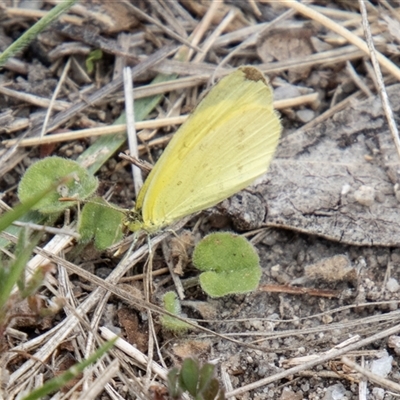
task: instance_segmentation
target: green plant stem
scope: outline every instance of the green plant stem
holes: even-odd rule
[[[11,267],[7,276],[3,278],[5,280],[1,284],[2,289],[0,293],[0,319],[1,319],[5,307],[9,298],[10,298],[13,288],[17,282],[21,277],[26,267],[27,262],[31,256],[33,250],[39,241],[41,236],[42,235],[38,234],[28,240],[25,236],[25,232],[21,231],[22,235],[19,239],[19,243],[21,247],[20,251]]]
[[[72,178],[67,176],[59,180],[55,183],[51,185],[46,189],[36,194],[32,198],[25,200],[24,204],[20,204],[14,207],[12,210],[8,211],[0,217],[0,232],[4,231],[8,227],[15,221],[21,218],[25,214],[29,212],[41,199],[50,193],[54,190],[60,185],[68,182]]]
[[[46,28],[56,19],[63,13],[71,7],[77,0],[66,0],[59,4],[50,11],[42,18],[35,24],[23,34],[13,43],[0,55],[0,67],[4,65],[8,59],[25,47],[42,31]]]

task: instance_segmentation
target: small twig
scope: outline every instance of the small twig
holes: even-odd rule
[[[17,226],[31,229],[37,231],[41,231],[57,235],[63,235],[70,236],[74,238],[79,239],[80,235],[76,232],[69,229],[63,228],[60,229],[48,226],[45,226],[33,223],[26,223],[18,221],[14,221],[13,225]]]
[[[101,392],[106,389],[108,385],[111,381],[114,376],[118,375],[121,367],[118,358],[113,359],[106,367],[101,369],[101,371],[97,371],[97,379],[93,381],[89,380],[90,386],[85,390],[81,392],[79,399],[88,399],[101,398]],[[74,397],[72,392],[70,397]],[[102,363],[98,360],[98,364]]]
[[[320,23],[329,29],[337,33],[345,38],[350,42],[369,55],[369,49],[366,43],[347,29],[307,6],[297,1],[290,1],[280,0],[280,3],[286,7],[294,9],[300,13]],[[390,60],[382,54],[377,52],[376,56],[379,63],[394,75],[400,81],[400,69]],[[259,0],[263,2],[270,2],[270,0]]]
[[[10,147],[18,143],[19,146],[24,147],[36,146],[44,144],[62,142],[86,138],[91,137],[122,133],[126,130],[127,124],[117,124],[119,125],[103,126],[94,128],[78,130],[76,131],[49,135],[42,138],[43,139],[37,138],[22,139],[20,142],[16,139],[2,141],[2,144],[7,147]],[[172,125],[180,125],[189,117],[185,114],[184,116],[169,118],[161,118],[156,120],[137,122],[135,125],[136,130],[149,129],[155,129]]]
[[[289,18],[296,13],[292,10],[287,11],[270,22],[261,30],[254,33],[248,37],[228,53],[226,57],[220,61],[212,76],[212,80],[214,80],[214,77],[219,69],[228,63],[230,59],[231,59],[241,50],[247,47],[256,43],[259,37],[266,34],[269,30],[273,29],[276,25],[284,20]]]
[[[135,274],[134,276],[130,276],[121,278],[120,281],[121,283],[128,282],[132,282],[141,280],[145,278],[145,274]],[[166,266],[165,268],[161,268],[153,271],[151,273],[152,277],[163,275],[169,272],[169,270]]]
[[[133,82],[131,68],[125,67],[123,70],[124,84],[125,102],[126,124],[129,148],[130,154],[134,157],[138,158],[138,147],[137,136],[135,126],[134,108],[133,91]],[[136,199],[143,184],[143,179],[140,168],[131,163]]]
[[[27,103],[32,104],[38,107],[47,108],[50,106],[51,102],[48,98],[44,98],[33,94],[25,93],[8,88],[4,86],[0,86],[0,93],[6,96],[9,96],[19,100]],[[53,102],[53,108],[58,111],[63,111],[67,109],[71,106],[71,103],[62,100],[58,100]]]
[[[42,31],[46,28],[56,19],[63,13],[69,9],[77,0],[67,0],[62,2],[55,7],[34,25],[23,34],[3,52],[0,55],[0,67],[12,56],[24,48]]]
[[[208,7],[207,11],[200,22],[196,27],[190,37],[192,45],[189,51],[185,51],[188,49],[182,48],[177,55],[177,58],[181,60],[181,56],[186,60],[190,60],[193,54],[193,46],[197,46],[209,28],[212,22],[214,15],[221,3],[216,0],[212,0],[211,4]],[[202,53],[202,49],[196,49],[198,53]]]
[[[165,240],[162,243],[162,249],[165,261],[166,261],[169,271],[173,281],[180,300],[184,300],[185,299],[185,295],[183,286],[179,276],[174,272],[173,264],[171,258],[171,252]]]
[[[193,62],[197,63],[198,62],[202,62],[207,55],[209,50],[214,44],[216,40],[220,35],[229,25],[233,21],[237,14],[236,10],[231,10],[224,18],[219,25],[207,39],[202,47],[202,53],[199,53],[194,57]]]
[[[197,51],[200,50],[192,43],[167,27],[162,23],[156,19],[147,14],[129,2],[124,0],[124,4],[140,19],[144,19],[148,22],[152,23],[159,28],[168,35],[176,40]]]
[[[119,157],[138,167],[141,171],[146,171],[147,173],[151,171],[153,167],[152,165],[144,160],[134,157],[131,156],[124,153],[119,153]]]
[[[304,125],[292,134],[296,134],[301,131],[302,132],[306,132],[334,115],[342,110],[349,105],[350,102],[360,97],[361,93],[360,91],[357,91],[332,107],[318,116],[308,123]]]
[[[135,360],[145,367],[150,366],[153,372],[159,376],[165,381],[167,377],[167,371],[154,361],[150,363],[148,357],[142,353],[137,349],[120,337],[115,344],[115,346],[130,356]],[[110,340],[118,336],[106,327],[100,327],[101,336],[106,340]]]
[[[42,18],[49,14],[50,11],[38,10],[29,9],[13,7],[7,7],[4,12],[10,17],[21,17],[26,18],[37,19]],[[82,25],[85,20],[84,18],[74,15],[70,15],[66,14],[59,17],[60,22],[73,24],[78,26]],[[72,11],[77,6],[72,6]]]
[[[47,131],[52,131],[59,127],[62,124],[68,121],[79,112],[81,112],[91,105],[95,104],[99,100],[121,88],[123,85],[123,78],[121,76],[105,85],[99,90],[88,96],[86,99],[72,105],[71,107],[64,111],[59,113],[52,118],[49,124]],[[138,65],[132,68],[132,74],[134,78],[137,77],[141,73],[147,70],[177,50],[175,46],[165,46],[165,47],[157,51],[148,57]],[[29,133],[33,136],[37,135],[40,131],[39,129],[34,129]]]
[[[68,60],[64,68],[55,90],[49,104],[43,124],[42,130],[40,134],[41,139],[45,134],[47,125],[53,109],[55,101],[64,82],[68,72],[70,68],[71,60],[71,58],[68,58]]]
[[[55,143],[75,140],[90,137],[121,133],[125,131],[127,127],[126,123],[117,125],[96,127],[96,128],[85,129],[44,136],[43,138],[31,138],[18,140],[18,139],[3,140],[1,143],[6,147],[10,147],[18,143],[18,146],[23,147],[27,147],[41,145],[51,143]],[[169,126],[182,124],[188,118],[188,114],[176,117],[158,118],[159,119],[137,122],[134,124],[137,131],[145,129],[156,129]],[[289,99],[285,99],[274,101],[274,108],[278,110],[313,103],[318,99],[318,93],[311,93],[309,94]],[[143,145],[138,146],[139,151],[143,149]]]
[[[366,71],[366,76],[370,78],[372,81],[374,86],[377,93],[379,93],[379,85],[377,81],[377,77],[376,75],[369,59],[363,58],[363,66],[365,67]]]
[[[388,123],[389,129],[392,135],[396,148],[397,152],[400,158],[400,141],[399,134],[396,123],[394,119],[393,113],[386,90],[383,79],[378,60],[378,56],[376,52],[369,26],[367,13],[364,1],[359,0],[359,4],[362,16],[364,31],[369,50],[372,63],[377,79],[379,90],[379,92],[386,117]]]
[[[249,3],[252,9],[252,10],[256,16],[261,17],[262,15],[262,14],[257,5],[255,1],[256,0],[248,0]]]
[[[312,288],[300,287],[284,285],[274,285],[269,284],[260,286],[258,290],[271,293],[281,293],[301,295],[307,295],[321,297],[334,298],[338,298],[340,295],[340,291],[318,289]]]
[[[264,386],[292,375],[294,375],[301,371],[307,370],[311,368],[343,355],[349,352],[360,348],[382,339],[400,332],[400,324],[387,329],[364,339],[347,347],[333,351],[320,357],[319,358],[303,364],[278,373],[248,385],[245,385],[233,391],[226,393],[226,397],[238,396],[251,390]]]
[[[350,76],[353,80],[355,84],[359,87],[359,89],[363,91],[367,97],[372,97],[373,95],[366,84],[365,83],[359,76],[355,70],[353,66],[350,61],[346,61],[346,69]]]
[[[380,376],[371,372],[355,363],[345,356],[340,359],[344,364],[360,373],[369,379],[373,383],[392,391],[397,392],[395,393],[400,393],[400,384],[394,382]]]

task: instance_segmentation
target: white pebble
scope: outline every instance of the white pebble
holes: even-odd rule
[[[345,195],[349,193],[351,189],[351,186],[349,184],[345,184],[345,186],[344,184],[341,191],[341,195]]]
[[[303,109],[296,112],[297,117],[301,122],[306,123],[314,119],[315,114],[314,111],[313,111],[309,109]]]
[[[375,192],[374,188],[370,187],[371,186],[362,185],[355,191],[354,196],[355,200],[360,204],[366,206],[370,206],[374,203],[375,199]]]
[[[373,398],[377,400],[383,400],[385,396],[385,390],[381,388],[375,387],[372,390],[372,395],[374,396]]]
[[[393,357],[388,355],[385,351],[386,354],[382,357],[378,359],[372,361],[371,368],[371,372],[382,377],[387,377],[389,373],[390,373],[392,369],[392,365]]]
[[[389,278],[386,284],[386,287],[389,292],[394,293],[399,291],[400,286],[398,282],[395,278]]]
[[[395,335],[393,335],[388,338],[388,347],[393,349],[396,354],[399,355],[400,355],[400,337]]]
[[[344,399],[346,393],[346,389],[343,384],[339,383],[338,383],[327,388],[327,390],[323,399],[326,400],[339,400]]]

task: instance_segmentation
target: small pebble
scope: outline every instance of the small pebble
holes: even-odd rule
[[[344,184],[341,191],[341,195],[345,195],[349,193],[351,189],[351,186],[349,184],[345,184],[345,186]]]
[[[334,318],[330,315],[325,314],[324,316],[323,314],[322,320],[324,324],[328,324],[332,323],[333,319]]]
[[[385,396],[385,390],[382,388],[374,387],[372,390],[372,394],[374,399],[377,400],[383,400]]]
[[[275,89],[274,90],[274,100],[281,100],[301,96],[301,93],[297,86],[288,84],[283,84],[285,85],[280,86]]]
[[[393,349],[396,354],[399,355],[400,355],[400,336],[393,335],[389,337],[388,342],[388,347]]]
[[[84,151],[84,147],[82,145],[78,144],[76,144],[75,146],[74,144],[73,150],[75,154],[80,154]]]
[[[361,185],[354,193],[354,197],[357,202],[362,205],[366,206],[370,206],[374,203],[375,199],[375,192],[374,188],[370,187],[371,186]]]
[[[392,367],[393,357],[388,355],[385,351],[386,354],[382,357],[378,359],[372,361],[371,368],[371,372],[382,377],[387,377],[391,371]]]
[[[297,393],[292,390],[292,389],[285,387],[284,387],[282,391],[282,393],[279,399],[282,400],[299,400],[303,399],[303,397],[301,393]]]
[[[343,384],[339,383],[338,383],[327,388],[327,390],[324,397],[323,396],[323,400],[343,400],[346,394],[346,389]]]
[[[314,119],[315,115],[314,111],[313,111],[309,109],[304,109],[296,112],[297,117],[301,122],[306,123]]]
[[[399,291],[400,286],[398,282],[395,278],[389,278],[386,284],[386,287],[389,292],[394,293]]]

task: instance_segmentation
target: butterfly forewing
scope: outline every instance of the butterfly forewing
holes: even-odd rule
[[[142,212],[143,228],[147,230],[156,230],[185,216],[216,204],[244,188],[266,172],[280,137],[281,125],[272,105],[272,91],[258,70],[252,67],[243,67],[224,78],[212,89],[177,132],[149,175],[138,197],[137,208]]]

